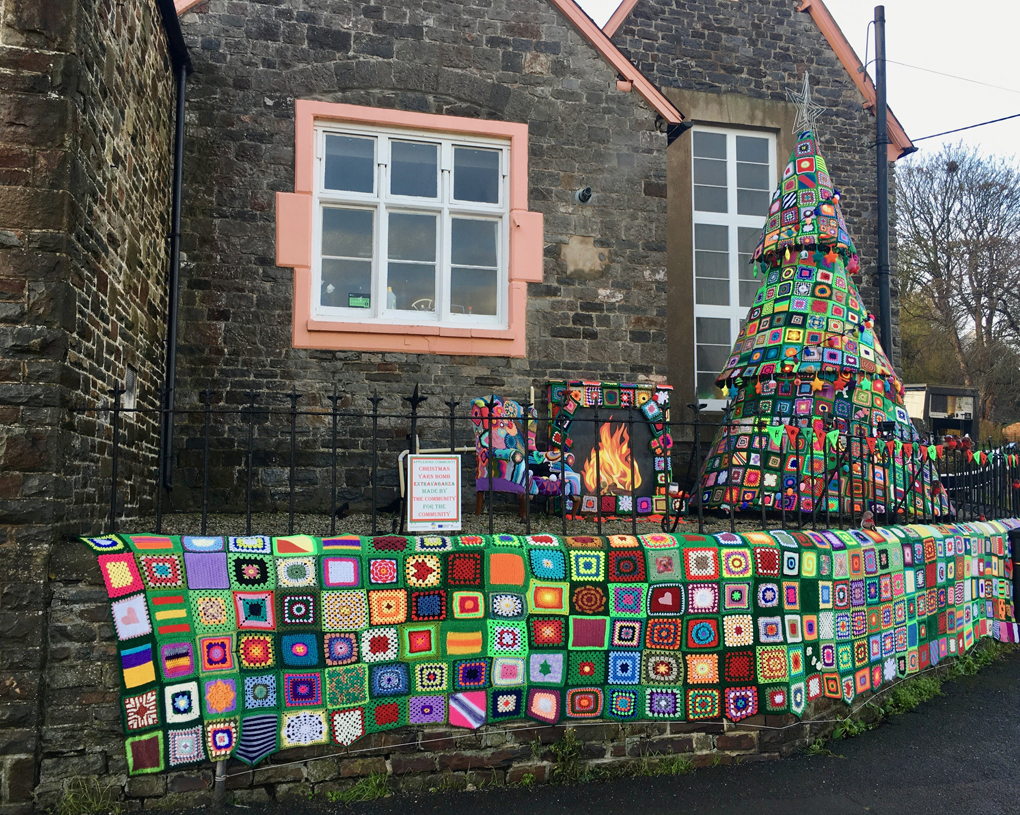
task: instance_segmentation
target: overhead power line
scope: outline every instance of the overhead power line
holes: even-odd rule
[[[923,137],[910,139],[913,142],[917,142],[968,130],[991,124],[997,123],[1017,118],[1020,118],[1020,113],[1008,116],[955,129]]]
[[[1020,90],[1000,86],[977,80],[959,76],[935,70],[905,63],[890,59],[886,59],[887,63],[941,76],[987,87],[1016,94],[1020,94]]]

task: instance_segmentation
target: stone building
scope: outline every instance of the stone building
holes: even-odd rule
[[[128,4],[107,0],[8,0],[0,6],[0,444],[0,689],[0,806],[5,813],[51,805],[72,775],[121,779],[125,769],[108,626],[96,589],[83,583],[88,560],[68,539],[107,526],[114,429],[110,413],[83,410],[110,402],[110,388],[125,387],[121,405],[139,408],[115,428],[124,450],[118,512],[129,519],[152,512],[160,431],[157,409],[167,372],[176,87],[187,72],[176,356],[176,405],[195,405],[207,388],[218,405],[242,405],[248,391],[302,394],[303,404],[323,405],[336,388],[344,407],[363,410],[375,390],[395,410],[416,383],[437,402],[496,392],[520,396],[550,380],[573,378],[673,384],[681,406],[698,395],[719,407],[706,383],[736,332],[750,288],[740,253],[760,227],[774,177],[790,149],[795,109],[786,99],[809,71],[815,99],[827,108],[818,132],[862,255],[862,292],[874,301],[873,86],[820,0],[691,1],[627,0],[601,30],[570,0],[299,0],[149,0]],[[189,502],[189,437],[200,418],[181,416],[174,458],[183,468],[173,500]],[[236,488],[240,447],[226,434],[218,440],[217,485]],[[345,468],[340,492],[364,499],[365,466]],[[304,489],[321,501],[327,483],[311,452]],[[905,133],[890,115],[890,161],[913,149]],[[356,457],[368,444],[360,428],[341,431],[343,448]]]

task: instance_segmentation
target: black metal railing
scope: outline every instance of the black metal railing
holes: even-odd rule
[[[380,514],[398,511],[390,526],[403,528],[404,517],[400,474],[406,453],[426,449],[459,454],[468,473],[475,473],[475,417],[458,410],[462,402],[446,399],[446,412],[428,413],[422,407],[432,398],[415,390],[405,397],[352,397],[335,389],[329,394],[218,391],[206,387],[192,403],[170,409],[161,397],[159,407],[125,407],[120,385],[110,389],[108,403],[72,409],[74,421],[89,418],[76,432],[101,436],[80,459],[78,479],[90,482],[88,494],[108,496],[108,531],[115,532],[121,519],[155,515],[155,532],[161,532],[170,497],[173,511],[201,512],[201,533],[206,533],[210,510],[245,514],[245,533],[252,534],[252,514],[285,504],[290,534],[297,514],[328,514],[330,534],[335,534],[341,499],[348,505],[368,506],[372,534],[380,534]],[[923,457],[896,456],[881,437],[872,445],[853,424],[828,456],[823,445],[821,475],[814,475],[814,445],[805,445],[803,455],[811,455],[811,477],[804,478],[798,452],[797,489],[780,486],[756,507],[741,507],[736,495],[713,513],[735,530],[738,519],[754,521],[763,528],[804,529],[856,526],[864,509],[845,497],[854,493],[856,472],[881,473],[890,499],[866,506],[878,524],[966,521],[1016,516],[1020,510],[1020,465],[1014,445],[978,450],[970,443],[949,442],[933,465],[943,470],[934,476],[949,498],[951,513],[938,512],[935,502],[909,500],[921,487]],[[631,490],[631,512],[626,516],[603,512],[600,446],[594,443],[595,512],[581,512],[579,495],[542,495],[541,509],[556,518],[562,535],[578,524],[599,535],[608,521],[628,521],[633,535],[648,530],[647,519],[673,531],[685,517],[704,531],[707,516],[699,484],[708,441],[716,437],[721,425],[702,420],[700,404],[688,405],[691,420],[666,422],[673,445],[666,451],[668,483],[659,486],[667,498],[658,511],[639,518]],[[643,417],[633,407],[571,420],[595,424],[594,437],[611,418],[619,425],[623,411],[629,439]],[[536,436],[552,460],[564,461],[567,449],[551,440],[548,417],[538,416]],[[488,460],[488,533],[496,532],[494,456]],[[158,430],[166,419],[177,423],[173,450],[161,449]],[[532,502],[524,499],[521,522],[527,535],[532,533]],[[522,430],[525,441],[533,427],[529,403],[523,400]],[[166,469],[177,474],[173,494],[163,489],[160,476]],[[893,468],[900,468],[901,494],[893,497]],[[490,431],[493,419],[491,402],[482,426]],[[462,479],[468,494],[474,494],[470,477]],[[630,456],[631,484],[634,484],[635,456]],[[866,459],[875,466],[854,468]]]

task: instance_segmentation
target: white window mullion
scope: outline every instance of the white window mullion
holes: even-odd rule
[[[736,259],[737,239],[737,229],[735,223],[737,219],[737,176],[736,133],[727,133],[727,189],[728,211],[727,237],[730,304],[731,314],[734,307],[739,307],[739,285]],[[731,319],[731,327],[730,338],[731,346],[736,337],[733,326],[737,323]]]
[[[506,323],[509,319],[509,299],[508,258],[504,256],[508,251],[509,241],[509,217],[505,214],[502,219],[502,224],[500,244],[498,250],[498,259],[500,271],[497,314],[501,322]]]
[[[436,308],[440,321],[449,321],[451,312],[451,275],[452,239],[452,223],[450,203],[453,198],[453,145],[447,142],[442,145],[440,160],[441,181],[440,190],[440,200],[443,207],[440,217],[440,238],[437,251],[439,261],[436,275],[437,301]]]
[[[449,320],[450,310],[450,258],[451,232],[450,213],[444,206],[437,219],[437,263],[435,279],[436,291],[436,301],[435,305],[437,317],[441,322]]]
[[[373,278],[373,297],[375,304],[373,311],[373,316],[378,317],[383,314],[387,306],[388,293],[387,272],[388,246],[388,207],[381,201],[376,211],[376,250],[374,259]]]

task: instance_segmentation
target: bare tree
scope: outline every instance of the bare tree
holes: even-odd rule
[[[897,204],[902,320],[916,322],[912,352],[920,357],[941,347],[953,358],[941,360],[934,368],[945,372],[949,384],[960,384],[981,389],[981,419],[989,420],[1003,396],[1001,385],[1015,379],[1017,352],[1020,347],[1020,173],[1013,163],[994,157],[984,157],[960,144],[944,148],[941,153],[917,159],[897,172]],[[931,360],[911,359],[907,353],[904,362],[909,377],[912,361],[921,369],[932,371]]]

